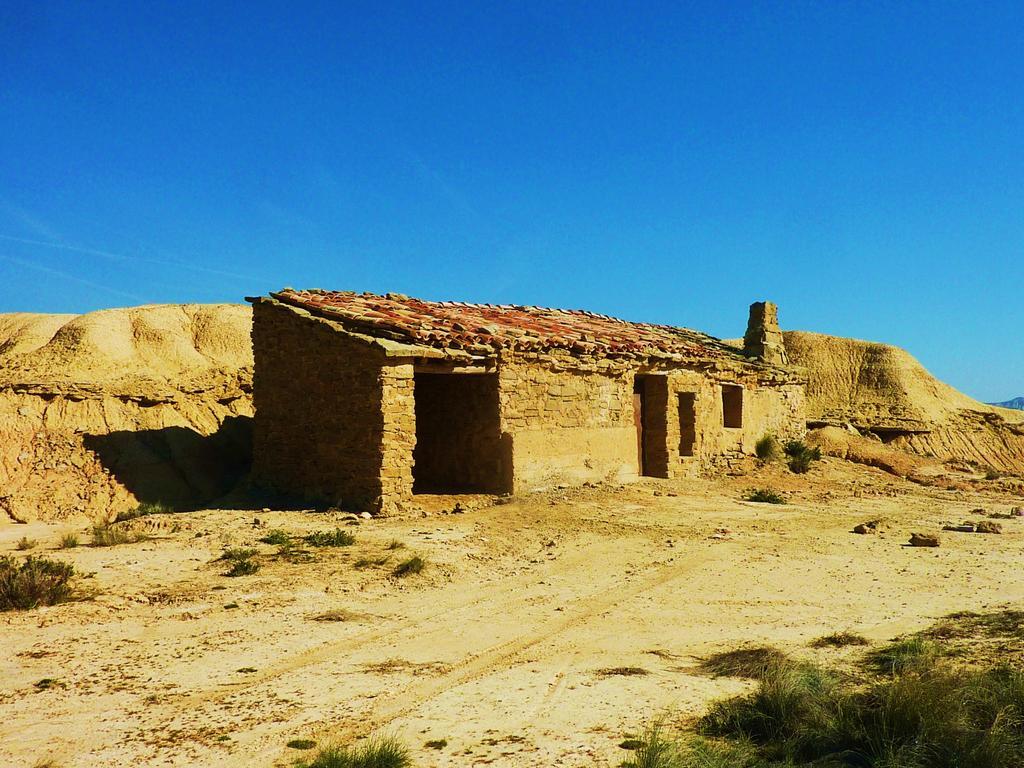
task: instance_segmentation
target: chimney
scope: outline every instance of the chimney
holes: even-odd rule
[[[750,305],[748,324],[744,339],[744,354],[773,365],[787,365],[788,361],[784,340],[778,321],[778,307],[772,302],[756,302]]]

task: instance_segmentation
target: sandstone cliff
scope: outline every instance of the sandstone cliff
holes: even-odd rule
[[[813,424],[826,425],[851,424],[861,431],[877,435],[892,446],[925,456],[973,462],[1005,471],[1024,472],[1024,412],[983,404],[936,379],[909,353],[895,346],[804,332],[784,332],[786,348],[791,363],[805,368],[809,378],[807,397],[808,420]]]
[[[106,518],[143,500],[187,508],[211,502],[231,488],[248,468],[251,377],[250,309],[243,305],[162,305],[100,311],[81,315],[0,314],[0,516],[16,519]]]

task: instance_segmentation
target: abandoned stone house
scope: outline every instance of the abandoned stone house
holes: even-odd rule
[[[787,366],[773,305],[753,304],[744,350],[688,329],[624,321],[584,311],[517,306],[422,301],[395,294],[287,290],[248,300],[253,304],[254,390],[254,480],[263,486],[310,500],[387,513],[408,508],[416,493],[504,493],[592,481],[681,476],[753,451],[755,441],[768,432],[784,437],[802,434],[804,427],[804,381]]]

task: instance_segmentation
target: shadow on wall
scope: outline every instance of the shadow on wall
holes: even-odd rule
[[[233,416],[225,419],[218,430],[209,436],[185,427],[168,427],[154,430],[122,431],[84,436],[84,445],[93,452],[116,480],[133,493],[140,503],[160,503],[181,510],[204,508],[242,508],[247,505],[240,500],[228,504],[225,496],[237,489],[250,470],[252,458],[252,417]]]

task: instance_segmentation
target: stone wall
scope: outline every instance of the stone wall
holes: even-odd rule
[[[412,399],[411,365],[406,380],[398,370],[382,376],[383,352],[336,331],[332,324],[299,311],[263,301],[253,305],[254,394],[253,477],[255,484],[300,499],[362,509],[379,506],[382,492],[392,493],[406,484],[411,488],[411,470],[407,475],[397,458],[407,450],[398,437],[409,424],[385,418],[382,402],[389,402],[388,416]],[[387,488],[382,487],[382,461],[388,459]]]
[[[608,366],[603,370],[581,370],[562,360],[549,361],[511,358],[499,365],[502,430],[510,436],[515,491],[522,491],[564,483],[569,484],[609,479],[621,481],[638,477],[639,466],[633,400],[635,376],[644,382],[646,474],[661,477],[685,476],[754,451],[755,442],[768,432],[785,439],[804,435],[804,385],[769,369],[741,366],[687,370],[669,366],[638,371]],[[679,393],[694,394],[693,455],[684,457],[680,451]],[[721,385],[740,385],[743,389],[742,425],[738,428],[725,428]]]
[[[510,439],[514,489],[518,492],[559,484],[636,477],[637,452],[632,405],[632,378],[621,372],[584,371],[572,368],[568,359],[563,365],[507,355],[498,366],[502,432]]]

